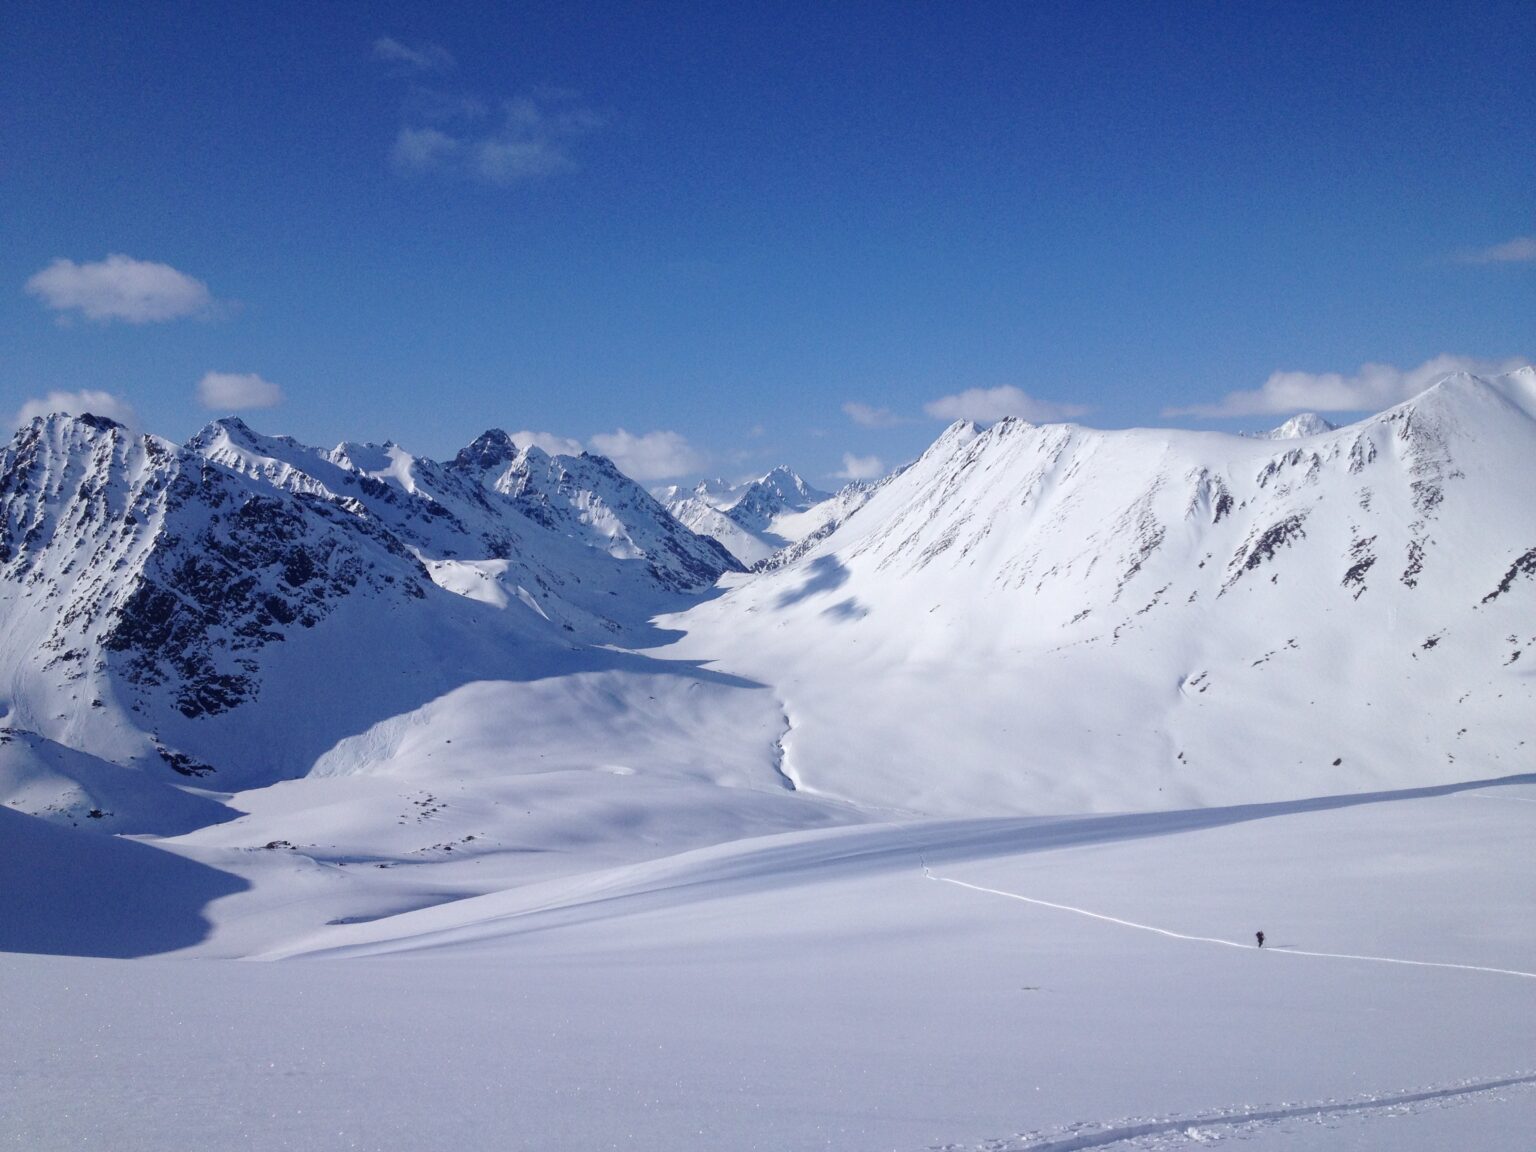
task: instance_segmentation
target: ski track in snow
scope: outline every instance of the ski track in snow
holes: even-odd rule
[[[1077,1152],[1084,1149],[1103,1148],[1148,1137],[1174,1136],[1178,1145],[1159,1142],[1141,1147],[1168,1148],[1186,1144],[1206,1144],[1232,1136],[1243,1137],[1259,1127],[1289,1120],[1303,1120],[1347,1114],[1365,1114],[1396,1109],[1412,1109],[1412,1105],[1451,1103],[1508,1088],[1523,1088],[1536,1084],[1536,1074],[1525,1073],[1491,1080],[1466,1081],[1448,1087],[1430,1088],[1387,1096],[1365,1096],[1352,1100],[1249,1110],[1241,1106],[1189,1116],[1136,1122],[1123,1121],[1110,1125],[1082,1124],[1052,1133],[1029,1133],[976,1145],[980,1152]],[[929,1152],[959,1152],[960,1145],[930,1146]]]
[[[1522,802],[1529,803],[1536,803],[1536,798],[1531,797],[1511,796],[1501,796],[1483,793],[1466,793],[1465,795],[1471,798],[1477,798],[1493,800]]]
[[[929,879],[1030,904],[1072,913],[1094,919],[1175,939],[1216,945],[1248,951],[1255,949],[1251,944],[1219,938],[1192,935],[1118,918],[1077,907],[1030,897],[934,874],[925,863],[922,872]],[[1351,954],[1330,953],[1287,948],[1273,948],[1271,954],[1380,963],[1419,967],[1462,970],[1536,979],[1536,972],[1464,964]]]

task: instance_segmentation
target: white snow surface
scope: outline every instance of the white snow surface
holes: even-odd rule
[[[0,1146],[34,1149],[928,1149],[1057,1152],[1083,1148],[1524,1149],[1536,1124],[1536,794],[1532,694],[1536,651],[1536,372],[1449,378],[1414,401],[1349,427],[1281,443],[1203,433],[957,424],[910,468],[854,495],[758,571],[698,582],[720,555],[597,458],[550,457],[489,432],[448,465],[417,459],[394,444],[317,450],[221,421],[183,449],[100,421],[52,418],[25,429],[0,461],[0,979],[11,990],[0,1035]]]
[[[1529,782],[1368,800],[1115,817],[919,822],[793,833],[552,880],[316,932],[283,945],[281,963],[0,956],[10,998],[0,1054],[7,1090],[0,1135],[27,1149],[400,1148],[872,1149],[1265,1148],[1523,1149],[1536,1113],[1529,1024],[1536,1012],[1536,919],[1528,877],[1535,862],[1536,786]],[[281,874],[252,876],[256,886],[297,888],[307,864],[290,853],[262,853]],[[352,867],[309,877],[309,887],[361,887],[394,871]]]

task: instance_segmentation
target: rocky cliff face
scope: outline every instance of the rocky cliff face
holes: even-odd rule
[[[395,458],[393,474],[371,474],[340,449],[329,454],[280,437],[262,437],[237,420],[218,421],[182,447],[94,416],[52,416],[24,427],[0,454],[0,667],[10,686],[7,724],[117,762],[162,762],[182,773],[205,773],[230,756],[213,735],[223,717],[292,691],[275,679],[339,673],[360,636],[416,632],[397,654],[405,667],[350,671],[362,696],[375,691],[377,679],[422,674],[439,683],[458,657],[417,651],[458,630],[479,631],[510,654],[517,645],[564,648],[641,631],[650,612],[679,605],[736,564],[715,543],[692,535],[606,460],[555,458],[488,432],[448,464]]]

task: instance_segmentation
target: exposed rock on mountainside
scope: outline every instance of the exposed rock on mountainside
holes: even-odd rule
[[[1289,442],[1159,430],[1110,432],[1005,419],[986,430],[955,424],[905,473],[879,486],[859,512],[770,572],[726,579],[731,591],[676,620],[688,633],[677,650],[779,687],[791,726],[784,753],[807,789],[864,803],[953,812],[1157,806],[1291,796],[1494,775],[1529,764],[1535,678],[1513,654],[1536,642],[1536,580],[1529,579],[1536,520],[1536,372],[1526,369],[1491,381],[1459,374],[1373,419]]]
[[[737,564],[715,542],[694,536],[606,459],[554,457],[490,431],[447,464],[411,459],[397,449],[344,446],[331,454],[254,432],[237,420],[218,421],[181,448],[95,416],[34,419],[0,454],[0,624],[7,639],[0,661],[10,691],[8,724],[112,762],[198,774],[240,763],[275,776],[303,768],[291,731],[313,733],[301,746],[346,734],[348,719],[435,690],[486,664],[512,675],[537,652],[630,636],[657,610],[683,602]],[[268,725],[279,703],[347,694],[343,687],[296,686],[293,679],[339,677],[353,685],[329,727],[324,716],[289,717],[259,737],[248,721],[208,724],[265,700]],[[456,637],[477,636],[456,653]],[[358,467],[354,454],[381,468]]]
[[[1239,802],[1498,775],[1528,763],[1536,635],[1536,373],[1450,377],[1410,402],[1349,427],[1282,441],[1160,430],[1101,432],[1068,425],[955,425],[900,474],[826,498],[779,469],[712,511],[758,541],[797,540],[749,573],[598,456],[552,456],[491,430],[446,463],[417,458],[393,444],[316,449],[221,420],[181,447],[94,417],[37,419],[0,452],[0,637],[0,801],[84,828],[156,829],[213,816],[151,800],[156,788],[193,783],[230,790],[298,776],[425,770],[453,760],[481,772],[632,772],[625,749],[646,748],[646,764],[694,783],[924,813],[1033,812]],[[766,811],[758,797],[733,797],[731,812]]]

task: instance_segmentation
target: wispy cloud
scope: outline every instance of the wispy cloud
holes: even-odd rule
[[[941,397],[925,405],[924,411],[933,418],[947,420],[967,420],[988,424],[1007,417],[1015,417],[1038,423],[1066,420],[1081,416],[1090,411],[1088,406],[1039,399],[1014,386],[1005,385],[988,389],[974,388],[952,395]]]
[[[1165,409],[1162,415],[1213,418],[1284,414],[1302,412],[1377,411],[1413,397],[1447,375],[1463,371],[1481,375],[1494,375],[1511,371],[1529,362],[1523,359],[1491,360],[1449,354],[1437,356],[1414,368],[1403,369],[1387,364],[1366,363],[1355,374],[1276,371],[1256,390],[1230,392],[1215,404],[1199,404]]]
[[[843,469],[833,474],[837,478],[853,481],[877,479],[885,474],[886,468],[878,456],[860,456],[850,453],[843,453]]]
[[[122,254],[110,254],[101,261],[79,264],[61,257],[28,279],[25,290],[59,313],[77,310],[89,319],[101,322],[120,320],[137,325],[208,313],[214,302],[206,284],[163,263],[137,260]]]
[[[512,442],[520,447],[534,446],[551,455],[566,455],[579,456],[585,448],[580,441],[552,433],[523,430],[511,435]]]
[[[1458,257],[1459,262],[1471,264],[1515,263],[1536,263],[1536,236],[1523,236],[1484,248],[1463,252]]]
[[[452,71],[456,65],[454,58],[442,45],[428,42],[413,47],[391,37],[380,37],[372,44],[372,57],[378,61],[401,66],[413,72],[444,73]]]
[[[284,396],[279,386],[253,373],[237,373],[207,372],[199,382],[196,390],[199,403],[206,409],[228,412],[270,408],[282,403]]]
[[[78,416],[88,414],[105,417],[130,426],[137,426],[138,420],[133,408],[124,398],[105,391],[83,390],[75,392],[53,391],[42,397],[27,400],[16,414],[15,421],[16,425],[25,425],[38,417],[60,412]]]
[[[692,447],[683,435],[670,430],[659,430],[636,436],[621,427],[611,433],[600,433],[591,437],[590,444],[595,451],[610,458],[623,472],[635,480],[643,482],[681,476],[701,470],[707,462],[704,455]]]
[[[391,163],[397,172],[407,175],[437,174],[461,177],[507,187],[579,169],[572,152],[580,139],[602,127],[606,119],[595,110],[579,106],[557,107],[530,95],[506,101],[494,120],[467,100],[460,105],[460,124],[404,124],[399,131],[391,151]]]
[[[842,404],[842,411],[855,423],[861,426],[871,428],[891,428],[913,422],[909,418],[898,415],[887,408],[873,406],[855,401]]]
[[[476,142],[471,147],[471,172],[489,183],[506,186],[528,180],[574,170],[577,166],[564,147],[553,139],[536,137],[524,139],[489,139]]]
[[[391,151],[391,163],[397,172],[416,173],[448,168],[463,155],[464,146],[461,141],[434,127],[415,127],[405,126],[400,129]]]
[[[441,175],[506,187],[519,185],[578,170],[575,152],[581,140],[606,125],[607,115],[582,103],[578,91],[545,85],[499,102],[488,101],[472,93],[442,91],[423,82],[413,83],[403,102],[402,121],[390,149],[390,164],[397,173],[407,176]],[[453,69],[453,57],[439,45],[410,46],[388,37],[375,41],[373,51],[375,59],[406,66],[414,73],[447,73]]]

